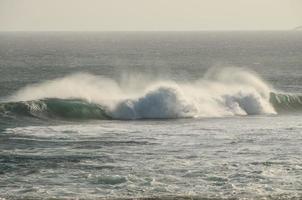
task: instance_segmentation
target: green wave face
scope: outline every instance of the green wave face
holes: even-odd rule
[[[50,98],[46,99],[28,101],[12,102],[0,103],[0,116],[26,116],[44,119],[78,119],[87,120],[91,119],[108,120],[113,119],[112,114],[106,111],[104,107],[98,104],[88,102],[84,100],[78,99],[67,99]],[[270,102],[274,108],[278,113],[301,112],[302,110],[302,95],[288,94],[284,94],[270,93]]]
[[[54,98],[48,99],[16,102],[0,103],[0,113],[7,115],[22,115],[35,117],[42,118],[52,118],[75,119],[110,119],[110,117],[101,106],[96,104],[81,100],[75,99],[56,99]]]
[[[301,112],[302,110],[302,95],[294,94],[284,94],[270,93],[270,102],[278,113],[291,112]]]

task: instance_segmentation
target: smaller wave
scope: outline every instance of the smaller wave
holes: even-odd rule
[[[0,106],[0,113],[3,115],[19,115],[35,117],[42,118],[53,118],[76,119],[110,119],[111,117],[107,115],[104,109],[99,105],[82,100],[78,99],[64,99],[51,98],[47,99],[15,102],[1,103]]]
[[[271,92],[270,95],[270,102],[278,113],[293,112],[298,112],[302,111],[302,95],[296,94],[289,94],[275,93]]]

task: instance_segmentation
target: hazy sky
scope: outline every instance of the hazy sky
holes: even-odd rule
[[[85,31],[137,30],[261,30],[284,29],[291,29],[302,24],[302,0],[0,0],[0,30],[5,31],[9,30],[40,31],[54,30]]]

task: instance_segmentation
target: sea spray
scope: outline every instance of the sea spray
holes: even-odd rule
[[[57,105],[61,107],[52,107],[51,110],[55,110],[63,117],[66,110],[63,106],[68,106],[73,103],[72,110],[79,109],[83,111],[83,106],[93,106],[84,112],[93,113],[95,106],[99,106],[103,112],[100,118],[104,118],[102,115],[115,119],[156,119],[175,118],[198,117],[218,117],[240,115],[276,114],[276,111],[270,101],[270,96],[273,89],[258,76],[254,73],[241,68],[223,68],[221,69],[210,69],[201,79],[188,83],[170,80],[152,81],[140,85],[144,87],[130,87],[134,84],[125,84],[129,87],[126,88],[115,80],[100,76],[96,76],[88,74],[76,74],[38,84],[28,86],[18,91],[7,100],[10,102],[26,102],[36,100],[42,100],[51,98],[65,102]],[[76,103],[63,100],[77,99],[86,103]],[[44,110],[50,109],[50,103]],[[82,112],[73,111],[73,113],[78,114]]]

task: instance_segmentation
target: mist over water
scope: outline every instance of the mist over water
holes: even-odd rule
[[[81,198],[85,199],[106,198],[164,198],[255,199],[301,199],[301,185],[302,97],[301,93],[302,63],[301,34],[288,32],[222,33],[208,32],[204,33],[15,33],[0,34],[0,64],[0,198],[12,199],[55,198]]]

